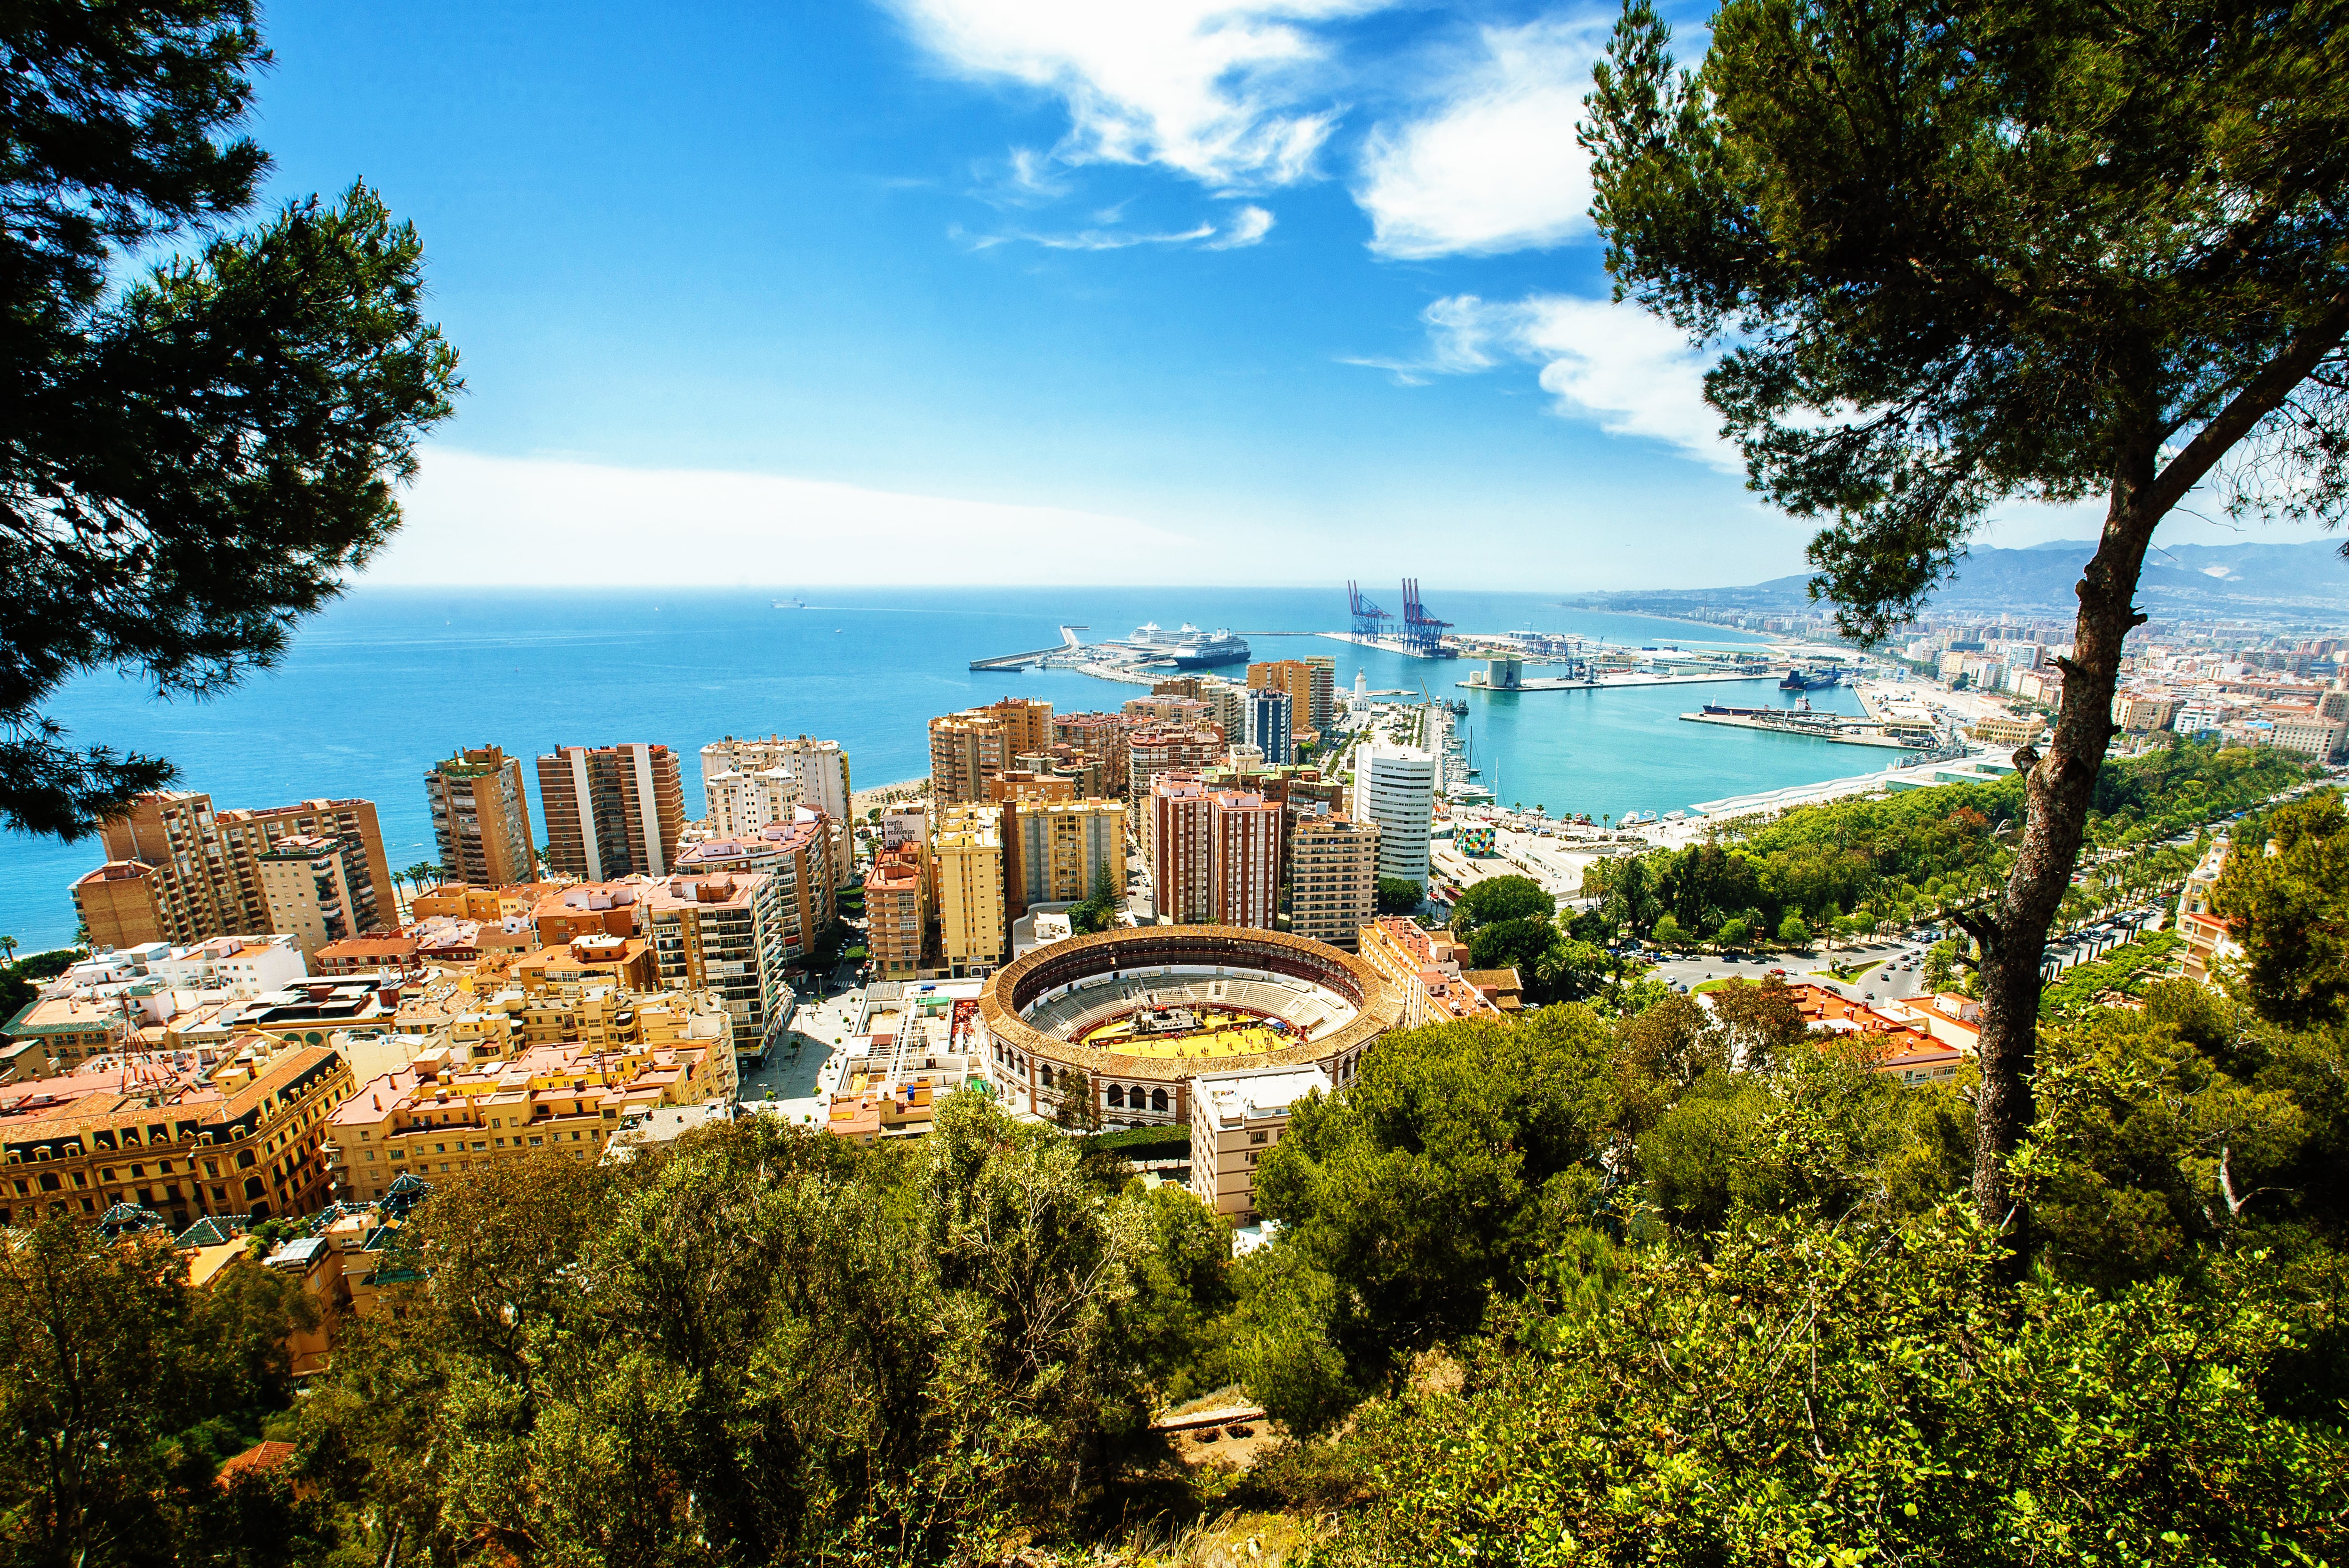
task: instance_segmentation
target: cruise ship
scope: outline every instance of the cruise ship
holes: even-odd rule
[[[1139,627],[1123,645],[1135,659],[1151,664],[1167,663],[1179,669],[1196,669],[1247,662],[1250,656],[1249,644],[1227,629],[1219,628],[1209,634],[1186,622],[1171,633],[1150,622]]]

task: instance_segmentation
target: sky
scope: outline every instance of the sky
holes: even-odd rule
[[[424,238],[433,314],[461,355],[467,392],[424,448],[405,528],[362,580],[388,584],[1370,583],[1560,590],[1738,583],[1799,571],[1809,530],[1751,495],[1700,394],[1704,360],[1665,324],[1609,298],[1575,123],[1612,10],[1539,5],[1384,5],[1376,0],[887,0],[639,5],[283,0],[265,17],[274,57],[251,130],[274,158],[273,201],[370,183]],[[2096,509],[2017,509],[1992,525],[1987,543],[2094,536]],[[2186,521],[2163,537],[2223,543],[2244,536]],[[1701,45],[1703,9],[1668,13]]]

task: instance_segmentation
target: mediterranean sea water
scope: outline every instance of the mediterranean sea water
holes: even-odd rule
[[[1592,814],[1656,810],[1871,771],[1890,755],[1798,737],[1678,721],[1706,700],[1756,707],[1783,700],[1764,682],[1495,695],[1457,689],[1475,663],[1422,661],[1310,634],[1347,624],[1341,591],[1186,588],[874,589],[646,591],[361,588],[302,626],[283,665],[211,702],[158,702],[141,682],[105,674],[77,681],[47,708],[75,740],[171,756],[182,769],[179,787],[210,793],[219,808],[274,806],[312,797],[357,796],[376,801],[392,868],[433,859],[422,779],[431,763],[462,745],[495,744],[525,758],[534,823],[543,823],[530,758],[558,746],[652,740],[681,749],[688,813],[699,813],[698,747],[725,735],[808,734],[842,742],[859,789],[924,775],[929,717],[1013,694],[1050,697],[1058,711],[1112,709],[1144,689],[1068,672],[969,672],[971,659],[1054,645],[1061,623],[1086,625],[1085,641],[1125,635],[1144,620],[1243,632],[1258,659],[1333,655],[1341,695],[1362,667],[1371,687],[1466,698],[1475,759],[1500,800]],[[1763,640],[1720,628],[1566,608],[1541,594],[1445,593],[1428,606],[1468,632],[1560,631],[1638,645],[1729,646]],[[29,953],[69,942],[78,924],[68,886],[104,858],[97,840],[69,845],[13,834],[0,838],[0,929]],[[1857,711],[1848,691],[1811,693],[1815,708]]]

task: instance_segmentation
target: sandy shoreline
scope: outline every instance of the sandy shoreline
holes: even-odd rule
[[[861,818],[872,808],[921,797],[928,791],[929,779],[926,777],[901,782],[852,790],[850,802],[851,815]]]

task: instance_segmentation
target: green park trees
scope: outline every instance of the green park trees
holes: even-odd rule
[[[1852,634],[1878,638],[1924,603],[1990,509],[2014,498],[2104,503],[2103,536],[2083,575],[2061,710],[2043,749],[2018,752],[2029,806],[1997,890],[1952,912],[1982,944],[1982,1109],[1975,1200],[1991,1224],[2011,1216],[2006,1162],[2032,1125],[2039,957],[2083,843],[2113,725],[2109,711],[2141,568],[2158,527],[2192,494],[2230,511],[2336,521],[2349,485],[2349,77],[2335,68],[2343,20],[2333,5],[2085,3],[1854,5],[1844,0],[1731,0],[1713,16],[1702,65],[1684,72],[1649,0],[1630,0],[1587,107],[1598,219],[1618,288],[1723,354],[1706,386],[1756,490],[1793,514],[1818,518],[1813,584]]]
[[[455,354],[421,314],[422,252],[417,237],[363,184],[333,201],[296,201],[249,232],[221,232],[251,208],[269,160],[238,131],[266,57],[250,0],[30,5],[0,21],[12,81],[0,190],[0,418],[11,434],[0,460],[0,577],[9,584],[0,622],[0,823],[23,830],[79,837],[135,793],[173,777],[169,760],[71,743],[41,707],[74,674],[110,666],[138,673],[165,694],[202,696],[279,657],[297,620],[323,605],[399,524],[395,488],[411,474],[418,436],[448,416],[459,385]],[[195,255],[171,253],[191,237],[202,241]]]
[[[213,1467],[247,1446],[290,1398],[286,1330],[318,1322],[298,1279],[240,1262],[200,1292],[188,1285],[186,1255],[171,1247],[169,1233],[135,1234],[112,1242],[84,1220],[59,1212],[6,1236],[0,1253],[0,1560],[30,1563],[167,1563],[204,1533],[223,1527]]]
[[[1407,915],[1417,912],[1425,902],[1425,893],[1420,883],[1409,878],[1381,876],[1377,879],[1375,890],[1375,907],[1380,915]]]
[[[2246,955],[2239,984],[2261,1012],[2306,1026],[2338,1021],[2349,1011],[2349,816],[2337,791],[2328,790],[2282,806],[2246,825],[2224,867],[2213,901],[2214,912],[2234,923]]]

